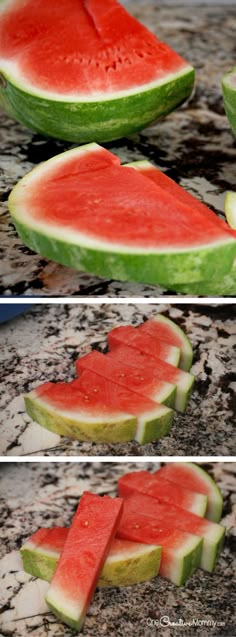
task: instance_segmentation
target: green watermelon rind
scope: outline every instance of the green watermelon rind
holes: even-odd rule
[[[122,417],[115,417],[108,422],[98,419],[97,422],[91,422],[81,421],[78,417],[61,412],[41,398],[39,399],[34,391],[24,396],[26,411],[31,418],[45,428],[54,433],[59,435],[68,437],[82,442],[87,441],[93,442],[108,443],[116,442],[119,443],[128,442],[135,439],[137,421],[136,417],[126,414]]]
[[[161,560],[161,564],[159,574],[169,580],[176,585],[179,586],[183,585],[190,576],[196,571],[200,564],[203,542],[201,538],[189,534],[185,534],[190,536],[185,542],[183,548],[173,552],[173,557],[171,569],[165,570]]]
[[[232,84],[232,78],[236,78],[236,67],[233,67],[230,71],[223,76],[222,81],[222,88],[224,103],[225,111],[234,136],[236,136],[236,84]]]
[[[178,284],[174,285],[174,291],[181,293],[192,295],[207,296],[229,296],[236,297],[236,260],[229,273],[225,274],[221,279],[214,280],[214,278],[208,281],[204,281],[193,283]]]
[[[123,557],[115,556],[107,557],[102,570],[97,586],[102,588],[116,586],[131,586],[152,579],[158,575],[161,556],[161,547],[152,545],[143,545],[142,551],[138,545],[137,553],[132,553],[129,558],[127,555]],[[46,551],[42,547],[38,548],[34,548],[30,542],[24,544],[20,551],[22,558],[24,570],[31,575],[50,582],[59,559],[59,552],[52,555],[50,551]]]
[[[143,445],[152,442],[157,441],[170,433],[171,428],[174,414],[173,410],[169,408],[164,405],[158,405],[157,403],[157,408],[151,412],[143,415],[138,418],[138,423],[136,431],[135,438],[136,442]]]
[[[155,120],[169,113],[184,102],[191,94],[194,83],[194,70],[189,64],[174,74],[170,74],[166,78],[156,81],[155,86],[151,83],[149,88],[137,86],[136,90],[124,91],[122,97],[116,97],[115,93],[107,98],[105,94],[100,99],[94,100],[79,98],[63,97],[55,94],[50,98],[45,91],[37,90],[30,86],[26,88],[23,81],[12,76],[3,63],[1,73],[3,86],[0,87],[0,103],[6,112],[24,125],[41,134],[69,141],[84,143],[94,141],[102,142],[111,141],[139,131]]]
[[[208,534],[204,534],[203,541],[203,546],[201,558],[200,563],[200,567],[204,570],[208,572],[213,572],[215,568],[216,564],[224,543],[225,532],[225,528],[217,523]]]

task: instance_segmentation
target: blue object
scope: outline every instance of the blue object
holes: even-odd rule
[[[6,322],[7,321],[21,314],[31,308],[31,304],[0,304],[0,323]]]

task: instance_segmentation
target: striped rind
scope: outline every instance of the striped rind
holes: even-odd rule
[[[235,82],[236,74],[236,67],[233,67],[228,73],[223,76],[222,81],[222,88],[225,110],[226,114],[232,130],[234,135],[236,136],[236,80]]]
[[[179,71],[145,87],[138,86],[135,93],[132,88],[121,96],[114,94],[108,96],[100,94],[95,101],[78,98],[73,100],[67,96],[49,95],[45,92],[38,91],[20,81],[16,71],[9,70],[9,65],[0,62],[0,70],[7,86],[0,88],[0,105],[13,117],[37,132],[68,141],[85,143],[92,141],[103,142],[113,140],[137,132],[158,118],[168,114],[187,99],[191,94],[194,83],[194,69],[188,65]]]

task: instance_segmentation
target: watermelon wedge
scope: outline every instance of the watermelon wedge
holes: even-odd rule
[[[157,473],[153,474],[147,471],[138,471],[127,473],[118,480],[118,492],[121,497],[125,498],[138,492],[150,496],[166,503],[170,503],[187,510],[188,512],[192,512],[202,517],[205,515],[207,507],[207,497],[200,493],[194,492],[173,482],[169,481]]]
[[[46,600],[50,609],[63,621],[75,630],[80,631],[89,605],[118,526],[122,511],[122,499],[106,496],[102,497],[85,491],[82,496],[76,513],[72,522],[47,594]]]
[[[35,131],[61,139],[84,142],[112,140],[137,131],[159,117],[167,114],[182,103],[191,93],[194,81],[194,70],[188,63],[135,19],[115,0],[106,0],[105,4],[98,0],[51,0],[48,4],[43,0],[1,0],[0,15],[0,68],[2,79],[0,93],[1,104],[9,114]]]
[[[46,383],[28,394],[25,398],[26,409],[29,415],[41,425],[59,434],[75,438],[79,440],[91,440],[95,442],[122,442],[134,439],[143,444],[155,440],[169,433],[173,417],[173,411],[168,408],[108,380],[104,384],[104,379],[98,375],[91,372],[84,372],[79,379],[68,383]]]
[[[148,370],[152,373],[154,378],[166,381],[176,385],[176,393],[174,406],[177,411],[184,412],[194,383],[194,376],[187,372],[167,363],[152,355],[152,337],[145,334],[145,342],[143,334],[135,332],[135,343],[133,338],[131,343],[122,337],[119,332],[119,338],[118,340],[116,328],[108,334],[108,342],[111,350],[107,355],[120,362],[127,360],[131,366],[141,370]]]
[[[128,499],[124,501],[123,514],[118,529],[117,536],[121,538],[148,544],[159,544],[162,548],[159,574],[179,586],[185,582],[197,568],[200,562],[203,541],[191,533],[183,532],[173,527],[173,523],[168,529],[163,527],[157,521],[136,511],[129,511],[129,507],[126,503]]]
[[[149,580],[157,576],[159,570],[161,551],[160,547],[114,538],[100,576],[98,583],[98,587],[120,586],[128,586]],[[70,529],[59,527],[55,527],[48,529],[40,529],[30,537],[20,549],[24,570],[33,576],[49,581],[51,580]]]
[[[95,144],[89,144],[58,155],[37,167],[17,184],[9,197],[9,208],[18,233],[27,246],[46,257],[62,264],[103,276],[163,285],[167,287],[188,282],[192,283],[213,277],[220,278],[231,270],[236,251],[236,239],[214,219],[206,217],[194,206],[184,203],[133,168],[120,166],[117,157]]]
[[[187,463],[180,462],[176,463],[169,463],[159,469],[156,473],[156,475],[172,481],[176,484],[189,489],[193,491],[207,495],[208,501],[206,516],[208,520],[215,522],[219,522],[222,516],[223,500],[220,490],[214,481],[207,472],[202,469],[199,465],[192,463]]]
[[[236,67],[233,67],[230,71],[223,76],[222,81],[222,87],[224,103],[225,111],[233,133],[236,137]]]
[[[154,339],[159,339],[177,347],[180,349],[180,359],[179,364],[180,368],[186,371],[190,370],[192,364],[193,352],[191,344],[188,338],[181,328],[173,321],[162,314],[157,314],[140,325],[138,328],[139,332],[150,334]]]
[[[141,374],[140,369],[136,369],[125,362],[119,362],[106,355],[94,350],[76,361],[76,369],[79,374],[86,370],[94,372],[98,374],[102,377],[112,381],[128,389],[136,392],[153,400],[173,408],[175,400],[176,388],[173,384],[154,378],[152,371],[143,369]]]
[[[143,515],[147,515],[153,522],[158,524],[162,530],[176,528],[180,530],[191,533],[203,539],[202,552],[199,566],[210,573],[214,570],[218,556],[222,548],[225,531],[224,527],[203,518],[191,512],[185,510],[173,504],[164,502],[144,494],[137,492],[133,492],[125,501],[124,508],[135,515],[138,511]]]

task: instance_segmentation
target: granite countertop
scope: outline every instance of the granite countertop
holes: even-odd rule
[[[236,356],[235,305],[182,305],[121,303],[115,304],[37,304],[25,314],[0,326],[1,356],[0,400],[1,422],[1,455],[7,455],[96,455],[151,455],[235,455],[235,368]],[[194,359],[192,371],[196,378],[195,387],[185,414],[175,414],[171,433],[160,441],[142,446],[135,442],[119,444],[94,444],[90,442],[81,443],[52,433],[30,420],[24,409],[23,395],[45,381],[68,381],[75,377],[75,359],[95,348],[104,351],[107,345],[107,334],[115,326],[132,323],[135,327],[146,317],[152,316],[159,311],[163,311],[186,331],[194,348]]]
[[[235,64],[235,40],[236,22],[234,6],[204,6],[189,8],[178,6],[158,6],[155,1],[129,0],[128,4],[130,12],[142,21],[162,39],[184,56],[196,69],[196,90],[191,100],[165,119],[138,134],[104,145],[126,162],[148,158],[186,188],[201,198],[217,212],[223,212],[224,191],[235,188],[235,176],[236,146],[224,112],[221,90],[221,76]],[[1,155],[0,159],[1,219],[0,237],[1,241],[0,294],[5,295],[91,296],[138,297],[159,296],[166,293],[163,289],[153,286],[113,281],[108,276],[106,280],[67,268],[48,261],[23,246],[14,229],[7,211],[7,198],[13,185],[36,164],[72,146],[67,143],[47,139],[35,134],[1,114],[0,119],[0,139]]]
[[[48,584],[23,572],[19,553],[19,549],[29,536],[40,527],[69,525],[78,503],[79,497],[85,489],[101,494],[115,495],[117,479],[126,471],[140,470],[140,465],[133,463],[47,463],[6,463],[1,465],[1,533],[4,544],[1,548],[0,572],[1,576],[1,636],[23,637],[27,634],[39,637],[72,637],[75,633],[61,624],[48,610],[44,600]],[[82,635],[88,637],[152,637],[158,634],[162,637],[190,636],[233,637],[235,633],[235,601],[232,583],[235,573],[233,547],[235,538],[234,521],[236,482],[236,463],[212,463],[204,466],[215,478],[224,495],[224,509],[222,523],[227,529],[225,544],[214,573],[210,574],[200,569],[180,588],[159,577],[148,582],[129,587],[96,590],[84,624]],[[179,628],[147,626],[149,621],[157,622],[166,615],[172,623],[181,619],[185,622],[198,621],[199,626]],[[158,463],[143,463],[141,467],[152,471],[158,468]],[[204,626],[203,621],[211,623]]]

